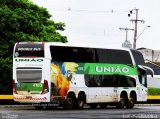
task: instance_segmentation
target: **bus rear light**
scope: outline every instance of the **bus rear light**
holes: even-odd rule
[[[49,92],[48,81],[46,80],[44,80],[44,84],[43,89],[41,94],[45,94]]]
[[[18,94],[16,88],[16,84],[14,79],[13,81],[13,93]]]

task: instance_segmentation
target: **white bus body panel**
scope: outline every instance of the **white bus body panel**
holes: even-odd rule
[[[14,58],[13,65],[14,68],[13,73],[13,78],[15,81],[15,83],[18,83],[16,79],[17,79],[16,74],[16,69],[19,68],[42,68],[42,78],[41,83],[43,83],[45,78],[48,82],[49,88],[50,90],[50,75],[49,75],[50,73],[50,64],[48,58],[47,60],[43,58]],[[45,94],[32,94],[35,92],[29,91],[25,90],[27,91],[18,91],[19,93],[17,94],[13,93],[14,101],[22,103],[35,103],[46,102],[50,102],[50,92],[49,92]],[[41,62],[34,62],[34,60],[36,61],[37,59],[44,60]],[[47,74],[48,72],[49,74]],[[46,73],[43,73],[44,72]]]

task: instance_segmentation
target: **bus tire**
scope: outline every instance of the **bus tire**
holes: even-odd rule
[[[68,95],[65,103],[65,108],[68,109],[74,109],[75,105],[74,101],[75,103],[75,101],[72,95]]]
[[[121,108],[121,109],[125,107],[126,103],[125,98],[121,97],[120,100],[117,105],[117,108]]]
[[[135,103],[135,101],[133,97],[130,97],[128,100],[127,105],[126,103],[126,108],[133,108]]]
[[[78,96],[77,103],[77,105],[78,109],[82,109],[83,108],[86,101],[85,100],[85,95],[80,93]]]
[[[92,109],[96,109],[98,105],[97,103],[91,103],[93,104],[89,104]]]

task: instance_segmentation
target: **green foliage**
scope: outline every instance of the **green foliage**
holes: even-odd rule
[[[65,23],[58,22],[60,23],[56,23],[50,19],[51,16],[46,9],[38,6],[27,0],[0,0],[0,67],[1,65],[0,72],[0,94],[5,93],[12,92],[12,56],[14,44],[17,42],[26,41],[41,41],[48,42],[52,41],[57,42],[67,42],[67,40],[66,36],[62,36],[61,34],[56,31],[59,30],[64,30],[65,25],[63,24]]]
[[[159,95],[160,95],[160,88],[148,87],[148,95],[156,95],[154,96]]]

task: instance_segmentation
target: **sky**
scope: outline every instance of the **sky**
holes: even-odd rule
[[[126,39],[126,31],[118,29],[121,28],[126,28],[134,29],[134,21],[133,23],[129,20],[137,18],[134,9],[138,9],[138,19],[146,21],[144,23],[138,22],[138,27],[136,48],[142,48],[142,47],[156,50],[160,50],[160,29],[159,31],[160,25],[160,0],[29,0],[31,1],[39,6],[46,8],[52,16],[51,19],[57,22],[62,22],[66,24],[65,31],[59,33],[66,36],[67,36],[68,42],[72,43],[81,44],[95,45],[99,47],[103,46],[104,47],[110,47],[112,46],[117,48],[121,48],[123,43]],[[127,39],[133,44],[134,31],[129,29]],[[129,18],[128,15],[132,9],[134,11]]]

